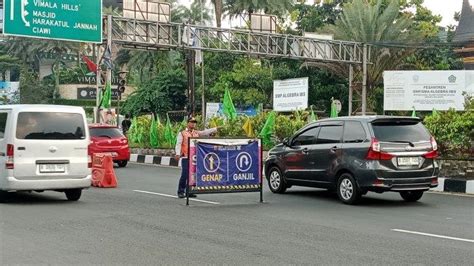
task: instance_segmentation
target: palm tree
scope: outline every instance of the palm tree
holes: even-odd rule
[[[58,59],[63,55],[67,53],[74,53],[78,51],[80,47],[79,43],[62,41],[56,40],[41,40],[28,38],[18,37],[10,37],[5,43],[3,50],[10,55],[20,59],[22,61],[27,64],[33,63],[39,59],[41,53],[51,53],[55,55]]]
[[[281,0],[277,1],[273,0],[226,0],[224,6],[225,11],[232,17],[237,17],[244,13],[248,13],[250,19],[252,14],[263,11],[265,14],[283,15],[289,11],[292,7],[295,1],[293,0]]]
[[[414,53],[414,49],[393,45],[398,44],[415,43],[420,40],[420,36],[413,28],[413,20],[400,13],[400,6],[398,1],[391,1],[384,7],[385,0],[374,0],[375,4],[371,4],[364,0],[355,0],[351,3],[346,3],[335,25],[330,25],[325,28],[326,31],[333,34],[335,39],[361,42],[371,45],[369,56],[371,63],[368,68],[368,77],[367,84],[369,90],[381,82],[383,75],[383,71],[396,69],[401,66],[406,58],[410,55]],[[348,69],[347,65],[333,64],[313,63],[312,65],[322,66],[331,70],[336,74],[345,78],[348,76]]]
[[[180,5],[175,8],[172,12],[173,16],[173,21],[187,21],[193,23],[201,22],[201,16],[202,14],[203,24],[210,22],[212,18],[210,14],[211,10],[203,5],[201,8],[201,0],[194,0],[190,7],[190,8]],[[205,2],[205,0],[202,1]]]
[[[214,6],[215,16],[216,22],[216,26],[219,28],[221,28],[222,24],[222,18],[224,10],[223,9],[223,0],[211,0]]]

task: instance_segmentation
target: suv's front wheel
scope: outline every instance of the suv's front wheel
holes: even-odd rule
[[[287,187],[286,183],[282,174],[279,168],[274,166],[275,167],[270,168],[269,173],[268,179],[268,183],[270,190],[274,193],[283,193],[286,191]]]
[[[340,175],[337,186],[337,193],[339,198],[343,203],[348,204],[356,204],[360,199],[362,195],[362,194],[355,180],[351,174],[347,173],[344,173]]]
[[[422,198],[424,192],[422,191],[402,191],[404,192],[400,192],[401,197],[407,202],[415,202]]]

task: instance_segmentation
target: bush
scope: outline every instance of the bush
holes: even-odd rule
[[[254,117],[250,117],[240,116],[236,119],[232,121],[228,121],[220,117],[215,117],[209,120],[208,127],[221,127],[215,137],[239,137],[248,138],[242,127],[249,118],[251,122],[253,130],[252,135],[257,137],[265,124],[269,113],[262,113]],[[297,112],[290,116],[280,115],[277,116],[274,130],[273,138],[271,142],[264,146],[264,149],[269,149],[275,144],[280,142],[285,138],[290,136],[306,124],[308,112]],[[129,131],[129,139],[132,147],[145,148],[150,148],[150,129],[151,121],[150,116],[141,116],[134,119],[135,123]],[[174,144],[167,143],[164,136],[165,126],[163,119],[157,127],[158,131],[158,142],[160,148],[174,148]],[[175,138],[179,132],[185,128],[187,122],[181,122],[172,124],[172,130]],[[198,129],[204,128],[204,124],[198,116]]]
[[[465,112],[458,112],[454,110],[450,110],[446,112],[443,112],[425,117],[424,123],[436,140],[438,144],[440,155],[445,158],[473,158],[473,151],[474,147],[473,143],[474,125],[474,110],[470,109]]]

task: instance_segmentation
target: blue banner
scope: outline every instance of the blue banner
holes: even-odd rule
[[[200,143],[197,144],[196,171],[196,187],[215,187],[223,189],[242,188],[255,188],[255,185],[260,185],[260,154],[258,142],[254,141],[246,145],[224,145]]]

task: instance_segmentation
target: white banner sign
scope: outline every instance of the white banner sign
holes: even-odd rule
[[[304,78],[293,79],[283,80],[275,80],[273,88],[273,109],[276,111],[282,111],[284,112],[289,111],[302,110],[308,108],[308,77]]]
[[[459,110],[464,110],[464,99],[463,92],[474,95],[474,71],[384,71],[384,110],[397,111],[408,111],[414,108],[418,111],[445,110],[452,108]]]

